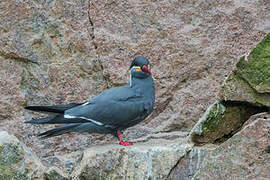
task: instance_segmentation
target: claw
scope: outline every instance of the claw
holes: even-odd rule
[[[130,146],[134,144],[132,142],[128,142],[120,141],[119,144],[125,146]]]
[[[120,145],[127,146],[133,145],[133,142],[131,142],[123,141],[121,136],[122,136],[121,132],[119,132],[121,131],[117,132],[117,134],[119,142]]]

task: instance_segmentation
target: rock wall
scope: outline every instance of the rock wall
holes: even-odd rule
[[[104,151],[103,155],[96,156],[97,147],[112,149],[116,152],[124,152],[123,158],[133,158],[132,152],[139,154],[141,159],[152,157],[153,149],[162,149],[156,161],[164,161],[167,152],[174,152],[169,156],[171,160],[166,171],[159,172],[151,167],[163,166],[161,162],[156,166],[148,165],[140,169],[141,176],[129,175],[131,179],[137,177],[151,177],[155,179],[167,177],[177,177],[177,167],[183,160],[182,156],[193,146],[193,142],[188,142],[188,133],[211,104],[216,101],[219,91],[223,100],[235,95],[223,92],[227,88],[220,88],[225,79],[236,66],[242,66],[242,62],[238,63],[238,59],[251,50],[270,32],[270,3],[266,0],[248,0],[244,2],[240,0],[218,1],[203,0],[179,1],[134,1],[108,0],[104,1],[92,0],[87,1],[41,0],[34,1],[2,0],[0,5],[0,130],[8,131],[33,150],[46,168],[41,170],[47,179],[60,178],[70,178],[72,173],[83,162],[89,162],[84,158],[84,154],[88,154],[90,158],[104,158],[111,161],[106,155],[108,151]],[[35,135],[54,126],[30,126],[22,122],[41,115],[23,110],[24,105],[43,104],[49,104],[85,101],[106,89],[126,83],[129,77],[128,70],[131,59],[137,55],[145,55],[151,62],[152,70],[156,85],[156,103],[155,110],[150,117],[139,125],[126,131],[127,139],[137,139],[140,143],[129,149],[120,149],[110,144],[116,144],[116,140],[109,135],[70,134],[45,140],[38,140]],[[248,72],[240,70],[240,74],[265,98],[265,85],[257,86],[257,79],[249,81]],[[109,174],[92,170],[102,166],[95,160],[96,164],[87,165],[87,169],[92,169],[88,174],[77,176],[83,178],[93,176],[99,173],[105,176]],[[125,162],[116,158],[115,162],[120,162],[116,167],[126,167]],[[124,176],[128,174],[119,170],[120,176]],[[167,148],[160,148],[165,141],[171,141],[163,145]],[[172,151],[173,143],[178,149]],[[203,171],[195,175],[200,178]],[[89,151],[95,152],[90,156]],[[50,170],[47,166],[54,166]],[[141,165],[135,163],[134,167]],[[112,179],[116,176],[110,175]]]
[[[44,168],[40,161],[38,159],[24,144],[20,143],[20,142],[15,136],[11,135],[4,131],[1,131],[0,134],[0,179],[31,179],[38,178],[42,177],[43,171],[44,173]]]
[[[223,179],[262,179],[270,179],[269,166],[269,154],[268,147],[270,142],[269,139],[269,127],[270,119],[269,114],[262,113],[251,117],[248,122],[244,125],[240,131],[223,143],[219,145],[209,145],[194,147],[192,151],[182,158],[172,171],[168,179],[181,180],[196,179],[194,180]]]
[[[170,174],[169,179],[268,179],[270,175],[268,171],[269,151],[269,133],[270,107],[268,103],[270,101],[269,78],[270,56],[268,56],[270,44],[269,37],[269,33],[249,54],[241,58],[237,64],[235,69],[225,81],[221,89],[220,96],[220,100],[211,105],[191,131],[190,134],[190,139],[195,145],[191,152],[182,157]],[[256,82],[255,87],[252,82]],[[200,145],[207,144],[204,146]]]

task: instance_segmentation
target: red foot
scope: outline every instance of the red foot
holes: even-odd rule
[[[119,144],[125,146],[130,146],[134,144],[132,142],[128,142],[120,141]]]
[[[127,146],[133,145],[133,143],[131,142],[123,141],[121,136],[122,136],[120,131],[118,132],[117,132],[119,143],[120,145]]]

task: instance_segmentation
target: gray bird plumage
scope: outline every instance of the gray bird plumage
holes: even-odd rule
[[[118,137],[120,144],[122,140],[120,131],[137,124],[146,118],[153,110],[155,99],[155,93],[154,82],[149,67],[149,62],[145,57],[139,56],[134,59],[131,64],[130,69],[131,74],[129,83],[120,87],[116,87],[106,90],[90,100],[84,103],[73,103],[65,105],[43,106],[28,106],[26,109],[43,112],[53,112],[58,114],[53,117],[42,118],[29,121],[25,123],[38,124],[67,124],[45,132],[39,135],[42,137],[49,137],[63,134],[69,132],[82,132],[111,134]],[[122,145],[132,145],[124,142],[122,142]]]

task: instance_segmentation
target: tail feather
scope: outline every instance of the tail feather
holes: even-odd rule
[[[68,119],[63,117],[65,116],[62,114],[61,114],[53,117],[48,117],[36,119],[33,119],[29,121],[24,122],[26,123],[35,124],[58,124],[75,123],[83,123],[90,122],[84,119],[76,118]]]
[[[35,124],[48,124],[46,123],[51,124],[55,124],[53,123],[49,123],[53,121],[55,117],[47,117],[45,118],[33,119],[29,121],[24,122],[26,123]]]
[[[49,138],[55,136],[61,135],[65,133],[72,132],[74,131],[72,130],[78,126],[80,126],[80,123],[76,124],[69,124],[55,128],[47,131],[38,135],[41,139],[44,139]]]
[[[64,113],[65,110],[78,106],[84,104],[82,103],[71,103],[67,104],[56,105],[48,106],[26,106],[25,109],[26,109],[39,112],[45,112],[60,113]]]

